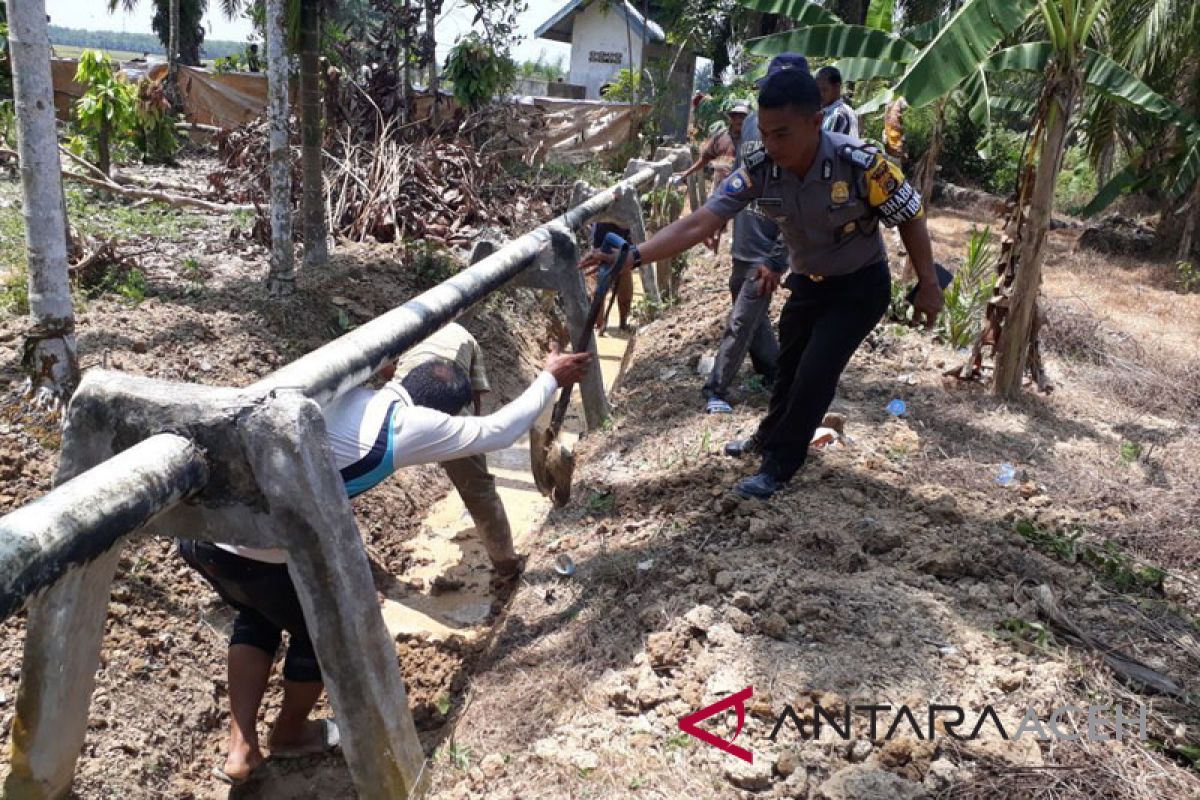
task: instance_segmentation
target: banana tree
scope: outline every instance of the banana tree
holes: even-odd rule
[[[1037,299],[1041,278],[1041,255],[1071,118],[1082,95],[1092,90],[1163,119],[1181,119],[1180,110],[1110,59],[1087,46],[1098,18],[1114,0],[969,0],[943,22],[920,50],[913,54],[911,43],[877,30],[836,28],[804,4],[810,27],[756,43],[756,53],[794,49],[812,56],[879,59],[903,62],[903,71],[881,65],[882,76],[900,74],[895,84],[869,107],[901,95],[915,108],[943,101],[956,89],[975,79],[973,108],[990,108],[987,73],[1017,70],[1041,74],[1042,83],[1020,172],[1017,201],[1007,227],[995,293],[988,306],[986,323],[967,363],[958,372],[963,378],[982,374],[982,349],[989,346],[994,356],[993,392],[1007,397],[1018,393],[1027,367],[1041,388],[1048,387],[1037,346]],[[1041,25],[1046,39],[995,52],[1001,43],[1020,30],[1036,30]],[[779,0],[778,5],[796,7],[801,0]]]
[[[1111,0],[1042,0],[1037,5],[1048,39],[1010,47],[988,57],[985,67],[991,72],[1020,71],[1042,76],[1042,86],[1019,176],[1018,196],[1008,224],[995,293],[987,311],[987,325],[959,375],[968,376],[981,374],[983,347],[990,347],[994,356],[993,392],[1010,397],[1018,394],[1027,368],[1041,389],[1049,388],[1040,358],[1037,336],[1038,321],[1037,302],[1040,283],[1044,239],[1052,211],[1054,190],[1061,165],[1072,117],[1083,97],[1091,92],[1137,109],[1139,113],[1188,127],[1193,124],[1190,115],[1149,87],[1110,58],[1086,46],[1093,26]]]

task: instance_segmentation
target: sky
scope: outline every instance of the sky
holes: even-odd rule
[[[153,0],[142,0],[134,11],[109,14],[105,0],[45,0],[52,24],[74,28],[150,33],[153,14]],[[556,12],[567,0],[528,0],[529,9],[521,16],[518,27],[522,40],[513,50],[517,61],[535,60],[543,50],[551,64],[561,55],[565,66],[569,55],[569,46],[562,43],[532,39],[534,30]],[[438,26],[439,58],[443,58],[457,37],[468,32],[473,14],[461,0],[447,0]],[[210,9],[205,18],[206,36],[211,39],[242,41],[251,36],[251,25],[245,18],[227,19],[219,12],[217,0],[210,0]]]

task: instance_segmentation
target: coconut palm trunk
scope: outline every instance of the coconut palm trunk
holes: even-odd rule
[[[295,280],[291,211],[291,162],[289,146],[288,61],[284,32],[285,0],[266,0],[266,23],[268,58],[268,110],[270,163],[270,209],[271,249],[268,288],[272,295],[285,295],[293,292]]]
[[[180,44],[180,20],[181,16],[180,7],[181,0],[170,0],[169,7],[168,62],[168,73],[165,90],[167,98],[176,110],[180,109],[181,101],[178,89],[178,75]]]
[[[299,83],[302,150],[301,154],[303,181],[302,210],[305,267],[323,267],[328,261],[325,199],[322,176],[323,144],[319,64],[320,9],[319,0],[300,0],[300,28]]]
[[[22,208],[26,232],[30,326],[25,338],[23,364],[29,376],[29,387],[39,403],[52,402],[70,395],[78,381],[79,373],[74,334],[74,321],[68,277],[66,224],[50,65],[50,46],[44,0],[8,0],[9,47],[11,54],[23,203]]]
[[[425,0],[426,45],[428,57],[427,74],[427,85],[431,98],[431,123],[437,125],[439,116],[439,76],[436,49],[436,23],[441,4],[438,0]]]
[[[1197,180],[1192,189],[1187,205],[1187,216],[1185,220],[1177,255],[1178,261],[1191,261],[1195,240],[1195,234],[1198,220],[1200,220],[1200,180]]]
[[[1054,190],[1064,154],[1070,116],[1082,85],[1081,75],[1074,69],[1057,69],[1049,77],[1040,103],[1030,144],[1028,165],[1023,173],[1017,202],[1010,225],[1011,245],[1005,248],[1000,262],[997,294],[989,308],[995,345],[995,367],[992,386],[994,394],[1015,398],[1019,393],[1027,366],[1042,389],[1046,388],[1037,339],[1037,302],[1041,281],[1043,246],[1053,208]]]
[[[405,31],[401,33],[399,74],[400,80],[400,101],[401,123],[406,124],[409,120],[412,97],[412,74],[411,70],[413,31]],[[403,18],[407,20],[411,17],[411,0],[403,0]]]

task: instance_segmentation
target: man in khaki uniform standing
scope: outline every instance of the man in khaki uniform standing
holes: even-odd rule
[[[768,498],[784,487],[805,461],[810,440],[832,400],[841,374],[856,349],[884,314],[890,299],[890,275],[880,225],[897,226],[919,279],[914,301],[915,318],[932,326],[944,303],[936,275],[922,199],[900,170],[874,148],[857,139],[823,130],[820,92],[812,76],[798,67],[801,56],[783,53],[772,61],[758,97],[762,149],[741,153],[742,165],[724,182],[702,208],[664,228],[642,244],[630,246],[626,270],[669,258],[704,240],[752,204],[779,227],[790,254],[790,269],[783,286],[791,293],[780,315],[778,377],[767,414],[751,439],[726,446],[729,455],[758,454],[763,459],[757,473],[738,482],[734,491],[746,497]],[[613,254],[594,250],[580,262],[586,270],[613,260]]]
[[[488,470],[486,456],[482,454],[441,463],[471,516],[477,531],[499,577],[508,578],[518,573],[521,566],[513,545],[511,530],[505,509],[496,489],[495,479]],[[458,365],[470,378],[474,415],[481,415],[482,396],[490,391],[481,348],[472,335],[458,323],[449,323],[402,355],[397,363],[395,380],[400,380],[420,364],[437,359],[449,361]],[[460,415],[469,415],[465,408]]]

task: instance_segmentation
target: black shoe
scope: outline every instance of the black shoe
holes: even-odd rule
[[[758,444],[754,436],[746,439],[736,440],[729,442],[725,445],[724,451],[725,455],[736,458],[739,458],[745,455],[751,455],[758,452]]]
[[[746,498],[769,499],[785,485],[770,474],[765,472],[759,472],[753,476],[741,480],[734,486],[734,491],[741,496]]]

